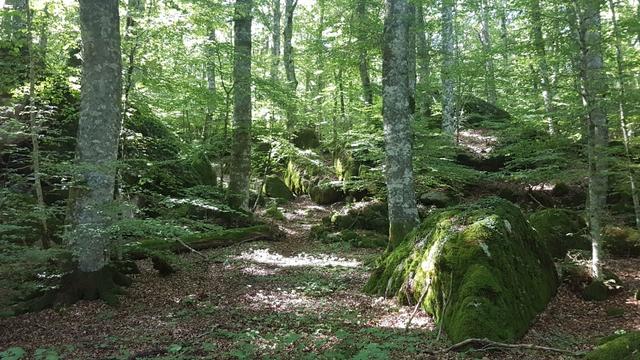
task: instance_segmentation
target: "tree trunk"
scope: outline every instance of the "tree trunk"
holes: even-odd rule
[[[249,188],[251,172],[251,124],[252,120],[251,81],[251,53],[252,41],[251,37],[252,9],[252,0],[236,0],[234,22],[234,66],[233,70],[234,80],[234,108],[233,112],[234,130],[231,156],[233,165],[230,170],[229,197],[232,206],[247,210],[249,209]]]
[[[426,116],[431,116],[431,111],[433,95],[430,82],[431,72],[431,53],[430,49],[431,39],[431,34],[429,34],[428,40],[426,34],[426,27],[424,19],[424,14],[423,7],[425,6],[420,4],[416,6],[416,26],[417,68],[417,89],[419,90],[416,95],[418,97],[417,101],[417,105],[421,113]]]
[[[287,106],[286,114],[287,118],[287,128],[290,132],[295,125],[296,107],[295,99],[298,82],[296,78],[292,41],[293,29],[293,22],[294,12],[297,5],[297,0],[285,0],[285,25],[283,34],[284,38],[283,60],[285,69],[285,74],[291,97],[290,102]]]
[[[129,50],[126,52],[127,62],[125,69],[124,82],[124,91],[123,120],[127,113],[130,103],[130,96],[131,90],[134,86],[133,75],[135,68],[135,57],[140,44],[140,37],[138,33],[138,24],[137,20],[144,14],[145,8],[145,0],[128,0],[127,5],[127,11],[125,27],[125,43]]]
[[[455,0],[442,0],[442,52],[443,56],[441,76],[442,80],[442,114],[443,130],[452,137],[456,134],[458,126],[455,114],[455,106],[454,99],[455,95],[454,82],[455,49],[454,42],[454,16]]]
[[[410,85],[408,60],[409,54],[409,20],[410,12],[408,0],[387,0],[384,27],[383,52],[383,111],[385,146],[386,151],[385,170],[388,197],[389,219],[390,224],[389,233],[389,248],[393,249],[418,223],[418,215],[414,190],[412,160],[412,140],[410,98]]]
[[[636,227],[640,230],[640,201],[635,178],[633,172],[633,162],[629,145],[629,134],[625,111],[626,91],[626,86],[624,72],[624,57],[622,47],[622,42],[618,25],[616,10],[613,0],[608,0],[613,28],[613,33],[615,41],[616,55],[616,69],[618,93],[618,106],[621,131],[622,131],[625,153],[628,163],[628,175],[630,183],[630,188],[635,217]]]
[[[553,119],[553,111],[554,113],[553,102],[554,95],[552,85],[550,80],[548,67],[546,57],[546,49],[542,29],[542,18],[541,13],[540,0],[531,0],[531,23],[532,27],[533,43],[538,62],[538,66],[539,78],[542,90],[542,95],[545,112],[545,121],[547,124],[549,134],[555,134],[555,125]]]
[[[493,51],[490,33],[490,24],[489,19],[491,15],[490,12],[490,8],[488,4],[488,0],[482,0],[481,18],[482,18],[481,34],[480,38],[483,46],[485,61],[485,91],[488,103],[495,105],[497,101],[495,70],[493,59]]]
[[[595,279],[601,279],[602,275],[600,260],[600,243],[602,228],[602,223],[605,212],[607,189],[607,157],[608,131],[604,99],[606,91],[606,79],[604,71],[601,37],[601,19],[600,14],[601,0],[582,0],[578,2],[580,18],[581,61],[583,89],[582,95],[587,115],[588,127],[589,183],[589,221],[592,244],[592,274]]]
[[[272,33],[272,43],[271,53],[272,59],[270,76],[272,81],[278,81],[279,77],[280,51],[281,20],[281,5],[280,0],[273,0],[273,10]]]
[[[317,124],[322,124],[325,122],[324,105],[324,97],[323,93],[324,87],[324,54],[326,50],[323,39],[324,23],[324,0],[318,0],[317,3],[319,9],[318,23],[318,27],[316,30],[316,41],[318,52],[316,59],[316,72],[317,76],[315,93],[317,118]]]
[[[205,142],[209,139],[215,111],[216,109],[216,99],[217,95],[216,78],[215,55],[216,37],[215,30],[210,30],[208,40],[209,41],[206,47],[207,60],[206,61],[207,95],[207,112],[203,132],[203,139]]]
[[[83,46],[83,56],[80,117],[77,139],[77,155],[83,186],[74,190],[75,204],[72,217],[74,246],[78,256],[79,270],[83,272],[93,272],[101,270],[107,263],[108,238],[104,231],[105,226],[112,220],[107,208],[113,201],[118,142],[121,125],[121,98],[122,90],[121,55],[118,8],[118,0],[80,0],[80,21]]]
[[[367,18],[366,0],[357,0],[356,7],[356,21],[358,25],[356,32],[357,41],[359,49],[359,73],[361,82],[364,105],[371,106],[373,103],[373,91],[369,71],[369,62],[367,49],[368,45],[366,33]]]

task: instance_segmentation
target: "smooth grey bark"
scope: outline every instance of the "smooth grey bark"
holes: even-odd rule
[[[418,215],[414,189],[412,159],[412,141],[409,68],[408,64],[409,50],[409,20],[410,12],[408,0],[387,0],[384,24],[383,55],[383,113],[385,148],[385,172],[388,195],[389,223],[389,248],[393,249],[418,223]]]
[[[618,95],[618,111],[620,122],[620,126],[623,137],[623,142],[628,165],[628,176],[630,184],[630,188],[635,217],[636,227],[640,230],[640,201],[635,178],[633,172],[633,162],[630,150],[629,141],[629,128],[627,123],[625,107],[626,95],[626,88],[624,62],[625,62],[622,47],[622,41],[617,18],[616,8],[613,0],[608,0],[611,17],[611,21],[613,26],[613,33],[615,41],[616,55],[616,68]]]
[[[538,64],[539,81],[542,91],[541,93],[545,111],[545,121],[547,124],[548,131],[551,135],[555,133],[555,126],[553,118],[554,108],[553,103],[554,93],[549,74],[549,70],[546,58],[546,48],[542,28],[542,18],[540,0],[531,0],[530,14],[532,30],[533,42]]]
[[[134,85],[133,76],[135,69],[135,59],[137,51],[140,46],[140,35],[138,32],[138,20],[143,16],[145,9],[145,0],[128,0],[127,5],[127,11],[125,25],[124,41],[128,49],[126,50],[127,62],[125,66],[124,85],[123,116],[126,116],[130,103],[130,93]]]
[[[217,88],[216,83],[215,49],[216,39],[216,35],[215,30],[209,30],[208,43],[206,46],[206,54],[207,58],[206,63],[207,93],[207,111],[203,131],[203,140],[207,141],[209,139],[215,111],[216,107]]]
[[[366,0],[357,0],[356,7],[356,21],[358,25],[356,32],[356,36],[359,48],[359,54],[358,65],[364,103],[368,106],[373,105],[373,87],[372,89],[369,68],[369,58],[367,48],[368,47],[367,38],[365,31],[368,18],[366,4]]]
[[[583,87],[582,96],[587,116],[589,171],[588,211],[589,217],[590,234],[592,242],[592,264],[591,268],[593,277],[597,279],[602,279],[600,255],[602,223],[605,212],[607,189],[607,161],[608,127],[605,109],[606,79],[604,69],[601,34],[601,19],[600,12],[602,0],[582,0],[577,3],[578,8],[580,31],[582,83]]]
[[[416,7],[413,3],[413,1],[409,1],[408,4],[408,40],[408,48],[407,59],[409,82],[409,101],[411,114],[415,114],[416,102],[416,82],[417,84],[416,57]]]
[[[34,178],[34,186],[38,208],[42,212],[40,220],[42,228],[42,233],[40,239],[41,246],[44,248],[49,248],[49,231],[46,214],[44,215],[46,208],[41,180],[41,175],[38,125],[36,119],[35,87],[36,83],[36,75],[35,68],[36,56],[34,51],[32,38],[33,30],[33,17],[31,8],[28,0],[25,5],[26,5],[28,36],[29,41],[27,45],[29,57],[29,93],[28,97],[29,107],[29,119],[32,147],[32,167]]]
[[[454,101],[455,93],[455,82],[454,78],[455,56],[454,14],[455,0],[442,0],[442,36],[442,68],[441,72],[442,84],[442,124],[444,132],[451,136],[455,135],[458,129],[457,120],[455,114],[455,105]]]
[[[431,76],[431,33],[427,38],[423,7],[425,6],[419,3],[416,7],[416,33],[417,81],[416,87],[421,90],[418,94],[417,106],[421,113],[426,116],[431,116],[432,101],[433,97],[430,80]]]
[[[502,51],[501,51],[503,62],[503,66],[508,69],[509,63],[509,50],[510,44],[508,30],[507,14],[508,12],[509,0],[500,0],[500,11],[499,15],[500,21],[500,35],[502,42]]]
[[[249,188],[251,172],[251,126],[252,121],[251,72],[251,55],[252,41],[251,37],[252,9],[252,0],[236,0],[234,19],[234,65],[233,69],[234,81],[233,93],[234,97],[233,114],[234,127],[231,160],[229,190],[229,199],[232,206],[247,210],[249,209]]]
[[[318,26],[316,30],[316,39],[315,39],[318,52],[316,59],[316,75],[317,73],[315,92],[316,107],[318,125],[324,123],[324,98],[323,91],[325,86],[324,81],[324,67],[325,57],[324,59],[326,48],[323,39],[323,32],[325,27],[324,20],[324,0],[318,0],[317,3],[319,10]]]
[[[495,68],[493,60],[493,50],[490,32],[490,21],[491,11],[487,0],[481,0],[481,29],[480,38],[483,48],[485,60],[485,92],[488,102],[495,105],[497,101],[497,99]]]
[[[279,77],[280,51],[281,27],[281,5],[280,0],[273,0],[272,7],[273,7],[272,22],[272,44],[271,53],[272,59],[270,76],[273,81],[278,81]]]
[[[122,74],[118,0],[80,0],[80,21],[83,50],[80,115],[77,139],[77,161],[82,184],[73,189],[71,198],[72,204],[72,245],[77,254],[79,271],[88,273],[101,270],[108,262],[108,252],[109,239],[105,231],[112,218],[110,206],[113,202],[118,142],[121,128],[122,84]]]
[[[287,107],[286,113],[287,121],[287,129],[292,130],[295,124],[296,109],[295,96],[298,84],[296,77],[294,61],[294,50],[292,45],[293,27],[293,21],[295,9],[297,5],[297,0],[285,0],[285,25],[283,33],[284,40],[283,59],[287,83],[292,97],[291,102]]]

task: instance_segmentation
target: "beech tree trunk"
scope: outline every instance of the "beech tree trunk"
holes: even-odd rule
[[[454,78],[455,52],[454,15],[455,0],[442,0],[442,57],[443,55],[441,76],[442,80],[442,104],[443,130],[452,137],[456,134],[458,126],[455,114],[455,91],[454,86],[455,82]]]
[[[252,9],[252,0],[236,0],[234,20],[234,64],[233,73],[235,82],[233,90],[234,100],[234,108],[233,112],[234,128],[232,150],[231,156],[233,165],[230,169],[229,198],[232,206],[247,210],[249,209],[249,189],[251,170],[251,125],[252,121],[251,82],[251,53],[252,41],[251,37]]]
[[[210,30],[208,38],[208,43],[206,46],[206,53],[207,57],[206,66],[207,90],[207,112],[203,132],[203,138],[206,142],[209,139],[215,111],[216,107],[217,88],[216,83],[215,49],[216,35],[215,30]]]
[[[409,21],[410,11],[408,0],[387,0],[384,24],[383,55],[383,112],[385,147],[386,152],[385,165],[385,171],[388,196],[389,222],[389,248],[393,249],[418,223],[418,218],[413,179],[412,156],[412,133],[411,126],[409,58]]]
[[[292,130],[296,122],[296,111],[295,97],[298,84],[296,77],[294,62],[294,58],[292,42],[293,30],[293,22],[294,12],[297,5],[297,0],[285,0],[285,25],[283,34],[284,38],[283,60],[285,69],[285,74],[288,86],[292,97],[286,111],[287,121],[287,129]]]
[[[272,43],[271,54],[272,58],[270,78],[274,81],[278,81],[279,77],[280,52],[281,26],[281,5],[280,0],[273,0],[272,38]]]
[[[431,33],[427,39],[425,26],[423,5],[420,4],[416,6],[416,35],[417,69],[417,84],[416,86],[419,91],[417,93],[417,106],[422,114],[426,116],[431,116],[431,109],[433,96],[430,82],[431,72],[431,51],[430,47],[431,41]]]
[[[371,81],[369,71],[369,61],[367,48],[368,46],[366,32],[367,18],[366,0],[358,0],[356,4],[356,21],[358,24],[356,31],[359,50],[359,72],[361,83],[364,103],[368,106],[373,105],[373,89],[371,85]]]
[[[80,0],[80,22],[83,47],[80,118],[78,126],[77,145],[77,160],[82,183],[73,190],[72,234],[73,247],[77,253],[79,272],[90,273],[100,271],[107,265],[109,240],[105,229],[111,221],[113,210],[108,208],[113,202],[118,142],[121,128],[122,84],[122,75],[118,0]]]
[[[589,188],[588,195],[590,235],[592,242],[592,274],[595,279],[602,279],[600,257],[602,223],[605,212],[607,189],[607,159],[608,129],[604,98],[606,93],[606,78],[604,70],[601,34],[601,0],[582,0],[578,2],[579,9],[581,54],[581,66],[583,89],[582,96],[587,116],[587,123],[589,166]]]
[[[490,32],[490,21],[489,21],[491,14],[490,8],[488,4],[488,0],[482,0],[481,19],[482,26],[481,27],[481,36],[480,36],[485,58],[485,91],[488,103],[495,105],[497,101],[496,81],[495,74],[495,68],[493,60],[493,50]]]
[[[553,111],[554,113],[553,102],[554,94],[552,85],[550,80],[549,71],[546,58],[546,48],[542,30],[542,18],[541,13],[540,0],[531,0],[531,22],[533,39],[533,43],[538,63],[539,80],[541,87],[545,113],[545,121],[547,124],[549,134],[555,134],[555,126],[553,118]]]

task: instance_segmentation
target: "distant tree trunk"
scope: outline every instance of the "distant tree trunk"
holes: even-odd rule
[[[442,0],[442,53],[443,55],[441,75],[442,79],[442,120],[443,130],[451,136],[455,136],[457,130],[457,123],[455,113],[455,108],[454,69],[455,61],[454,16],[455,0]]]
[[[421,90],[417,94],[418,98],[417,105],[421,113],[426,116],[431,116],[431,111],[433,95],[432,93],[430,81],[431,73],[431,50],[430,52],[431,35],[430,33],[427,40],[426,31],[426,27],[424,17],[423,4],[416,5],[416,34],[417,38],[416,43],[417,51],[417,88]]]
[[[144,14],[145,8],[145,0],[128,0],[127,5],[127,11],[125,27],[125,41],[128,46],[128,50],[126,54],[127,58],[127,63],[125,68],[124,83],[124,91],[123,120],[126,116],[130,103],[130,96],[131,90],[134,86],[133,75],[135,68],[135,59],[137,51],[140,45],[140,37],[138,33],[138,25],[137,20]]]
[[[606,79],[604,69],[601,36],[601,19],[600,14],[601,0],[582,0],[578,2],[580,18],[581,64],[583,88],[582,96],[587,115],[588,125],[589,185],[589,221],[592,244],[592,273],[594,278],[601,279],[602,275],[600,260],[600,244],[603,218],[605,213],[607,190],[607,155],[608,133],[607,121],[604,98],[606,93]]]
[[[236,0],[234,20],[234,66],[233,70],[234,80],[234,109],[233,113],[234,127],[231,161],[229,191],[231,206],[247,210],[249,209],[249,188],[251,172],[251,124],[252,120],[251,81],[251,53],[252,41],[251,37],[252,9],[252,0]]]
[[[501,0],[500,7],[500,14],[499,12],[501,35],[500,35],[502,42],[502,50],[501,52],[503,61],[503,65],[506,69],[509,64],[509,53],[508,53],[510,45],[508,33],[507,13],[508,13],[508,0]]]
[[[315,96],[317,109],[316,110],[318,118],[316,124],[320,124],[324,123],[324,97],[323,93],[324,87],[324,54],[326,50],[323,39],[323,33],[325,25],[324,22],[324,0],[318,0],[317,4],[319,8],[318,25],[316,32],[316,41],[318,52],[316,59],[316,72],[317,76],[316,81]]]
[[[297,0],[285,0],[285,25],[283,34],[284,38],[283,60],[285,69],[286,78],[291,95],[290,104],[287,105],[286,115],[287,117],[287,128],[290,132],[295,124],[296,109],[295,98],[298,82],[296,78],[292,41],[293,31],[293,22],[294,12],[297,4]]]
[[[367,40],[367,36],[365,36],[365,29],[367,24],[366,20],[367,18],[366,0],[357,0],[356,7],[356,18],[359,25],[356,32],[357,34],[357,39],[359,50],[359,73],[361,82],[364,104],[370,107],[373,103],[373,89],[371,85],[371,81],[369,71],[369,62],[367,49],[368,45]]]
[[[490,32],[490,22],[491,10],[488,4],[488,0],[482,0],[481,19],[482,17],[481,35],[480,37],[484,52],[485,60],[485,91],[488,103],[495,105],[497,100],[495,69],[493,59],[493,50]]]
[[[545,110],[545,120],[547,124],[549,134],[555,134],[555,125],[553,119],[553,111],[554,113],[553,102],[554,95],[552,85],[550,80],[548,67],[546,57],[546,48],[542,30],[542,18],[541,13],[540,0],[531,0],[531,23],[532,27],[533,43],[538,62],[539,79],[541,84],[543,101]]]
[[[418,215],[414,190],[412,160],[412,140],[410,98],[410,86],[408,60],[409,54],[409,20],[410,12],[408,0],[387,0],[384,24],[383,55],[383,109],[385,148],[386,152],[385,171],[388,196],[389,222],[389,249],[395,248],[400,242],[418,223]]]
[[[626,90],[626,85],[624,71],[624,57],[622,47],[622,41],[618,24],[616,9],[613,0],[608,0],[613,28],[613,33],[615,41],[616,55],[616,69],[618,93],[618,106],[621,131],[622,131],[625,153],[628,163],[628,175],[630,183],[630,188],[634,211],[636,226],[640,230],[640,201],[636,181],[633,172],[633,162],[630,150],[629,141],[629,131],[625,112]]]
[[[83,51],[80,115],[77,139],[77,157],[82,181],[82,185],[72,190],[73,211],[71,217],[73,246],[77,254],[79,271],[83,273],[97,273],[107,266],[109,238],[105,230],[112,218],[109,207],[113,203],[118,142],[121,126],[122,86],[122,72],[118,4],[118,0],[80,0],[80,20]]]
[[[206,46],[206,52],[207,56],[206,65],[207,91],[207,112],[203,132],[203,139],[206,143],[210,136],[216,105],[217,89],[216,84],[215,47],[216,37],[215,30],[209,30],[208,44]]]
[[[26,52],[27,42],[26,44],[27,34],[27,22],[26,15],[28,4],[28,0],[6,0],[5,5],[12,9],[13,13],[9,16],[3,19],[3,28],[9,33],[9,41],[15,44],[18,44],[18,47]]]
[[[33,19],[29,1],[27,0],[26,5],[28,36],[29,40],[27,45],[29,57],[29,113],[30,127],[32,146],[32,165],[34,177],[34,185],[38,207],[41,213],[40,218],[42,229],[42,233],[40,238],[41,246],[46,249],[50,246],[49,239],[49,232],[47,218],[45,214],[46,206],[41,182],[40,159],[38,125],[36,121],[35,87],[36,83],[35,64],[35,53],[33,47],[32,35],[33,31]]]
[[[409,102],[411,114],[415,114],[416,102],[416,85],[417,81],[416,62],[416,7],[411,0],[408,3],[408,40],[408,47],[407,60],[408,70],[409,92]]]
[[[281,20],[281,5],[280,0],[273,0],[273,9],[272,32],[272,43],[271,54],[272,58],[270,78],[274,81],[278,81],[279,77],[280,51]]]

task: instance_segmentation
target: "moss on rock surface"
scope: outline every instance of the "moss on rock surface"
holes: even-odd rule
[[[544,209],[531,214],[528,219],[530,223],[536,231],[542,241],[547,247],[554,258],[563,258],[566,254],[568,250],[573,249],[588,250],[592,248],[589,240],[585,237],[586,223],[579,213],[573,211],[562,209]]]
[[[270,197],[282,199],[291,200],[295,197],[291,190],[287,186],[283,180],[276,176],[268,176],[265,181],[264,190],[266,195]]]
[[[334,213],[331,217],[324,221],[330,224],[337,229],[361,229],[374,231],[387,235],[389,230],[388,211],[388,207],[386,203],[374,200],[374,201],[356,203],[354,206],[338,213]]]
[[[343,189],[343,182],[339,181],[323,181],[314,186],[309,190],[309,194],[312,200],[316,203],[320,205],[329,205],[334,203],[339,202],[345,199],[346,195]]]
[[[385,254],[380,260],[366,286],[368,292],[398,298],[403,301],[409,296],[414,304],[426,289],[427,293],[421,305],[426,311],[432,314],[454,342],[469,338],[486,338],[499,341],[515,341],[524,334],[537,314],[543,310],[555,292],[559,283],[554,264],[550,255],[522,214],[519,208],[505,200],[493,197],[481,200],[474,204],[445,209],[430,216],[392,251]]]
[[[629,227],[624,227],[610,226],[605,229],[602,241],[604,249],[612,255],[622,257],[640,257],[640,231]]]
[[[605,338],[599,346],[585,356],[585,360],[635,360],[640,359],[640,331],[635,331],[623,334],[615,335]]]

